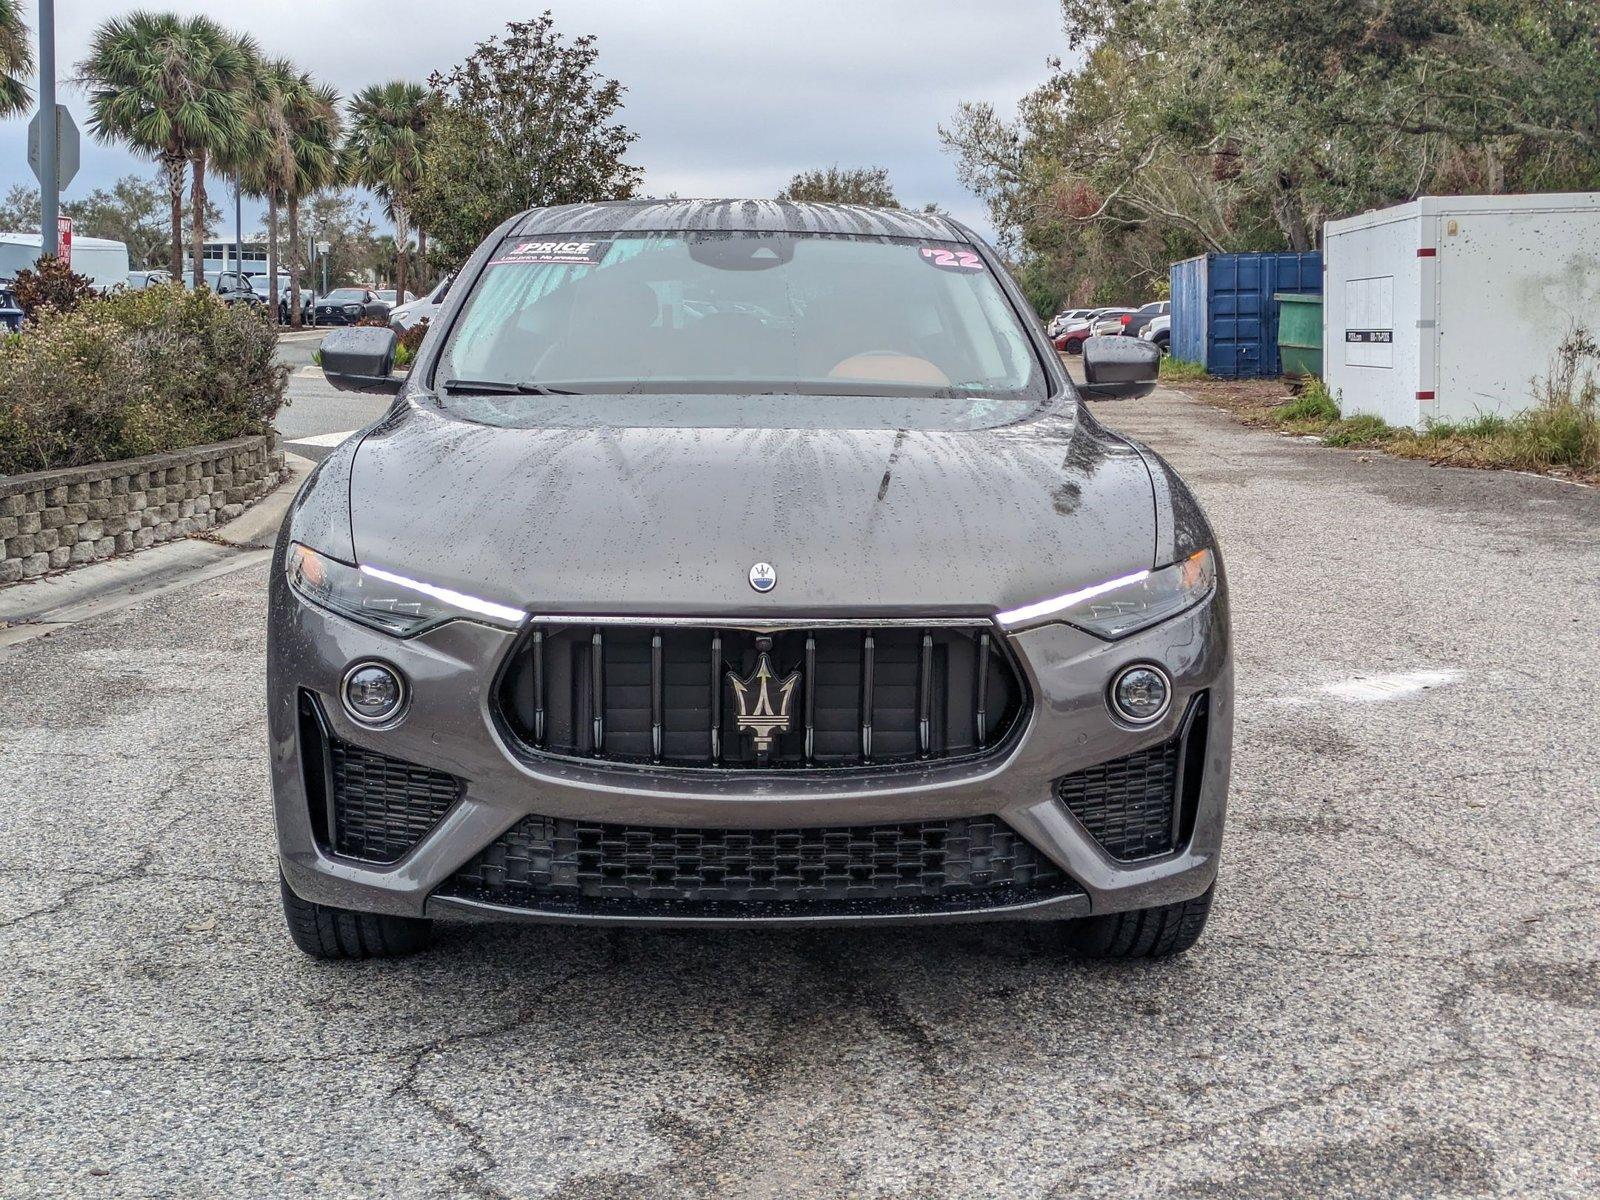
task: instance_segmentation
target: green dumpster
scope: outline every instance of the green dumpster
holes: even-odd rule
[[[1322,371],[1323,325],[1322,316],[1323,303],[1321,294],[1295,293],[1274,293],[1278,308],[1278,341],[1282,372],[1289,376],[1320,376]]]

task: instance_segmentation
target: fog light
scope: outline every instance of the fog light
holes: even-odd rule
[[[381,663],[369,662],[355,665],[346,673],[343,684],[343,700],[346,711],[356,720],[368,724],[378,724],[390,720],[398,714],[405,700],[405,686],[397,671]]]
[[[1111,705],[1117,716],[1132,724],[1149,724],[1164,715],[1168,709],[1171,698],[1171,687],[1167,676],[1159,667],[1143,664],[1126,668],[1115,677],[1110,692]]]

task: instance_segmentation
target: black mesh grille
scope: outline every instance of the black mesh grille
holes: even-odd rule
[[[1002,743],[1026,712],[1026,692],[1000,640],[986,627],[880,627],[803,629],[763,633],[751,630],[617,625],[547,625],[532,630],[512,657],[498,692],[501,713],[515,736],[534,751],[619,762],[707,768],[827,769],[953,758],[984,753]],[[783,720],[764,747],[741,715],[742,696],[733,679],[748,683],[763,661],[771,671],[770,698]]]
[[[1128,860],[1166,853],[1173,849],[1174,802],[1182,737],[1167,743],[1098,765],[1059,780],[1055,789],[1059,798],[1113,858]]]
[[[381,862],[395,861],[417,843],[459,798],[463,786],[457,777],[390,757],[330,738],[328,745],[328,767],[333,799],[333,850],[339,855]]]
[[[798,829],[727,829],[640,827],[528,816],[447,881],[440,893],[515,907],[601,909],[621,905],[633,912],[668,911],[689,907],[698,914],[737,913],[767,905],[810,911],[974,907],[1013,903],[1032,897],[1078,890],[1054,865],[996,816],[880,825]]]

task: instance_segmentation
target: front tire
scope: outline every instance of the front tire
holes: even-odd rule
[[[1174,956],[1191,948],[1198,940],[1206,925],[1215,889],[1214,885],[1200,896],[1186,901],[1151,908],[1087,917],[1065,924],[1061,938],[1066,949],[1079,956],[1106,959],[1153,959]]]
[[[283,909],[290,936],[300,950],[311,957],[326,960],[349,960],[402,956],[426,949],[431,942],[433,922],[429,919],[360,912],[315,903],[297,897],[280,873],[280,886]]]
[[[1075,356],[1081,354],[1083,345],[1083,339],[1069,339],[1066,343],[1065,349],[1068,354]]]

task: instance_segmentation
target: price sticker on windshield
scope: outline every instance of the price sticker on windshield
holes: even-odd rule
[[[940,269],[966,273],[981,273],[986,269],[982,259],[977,253],[969,250],[955,250],[946,248],[926,246],[919,249],[922,260]]]
[[[612,246],[610,241],[562,240],[525,240],[511,245],[497,258],[490,261],[489,266],[514,265],[598,265]]]

